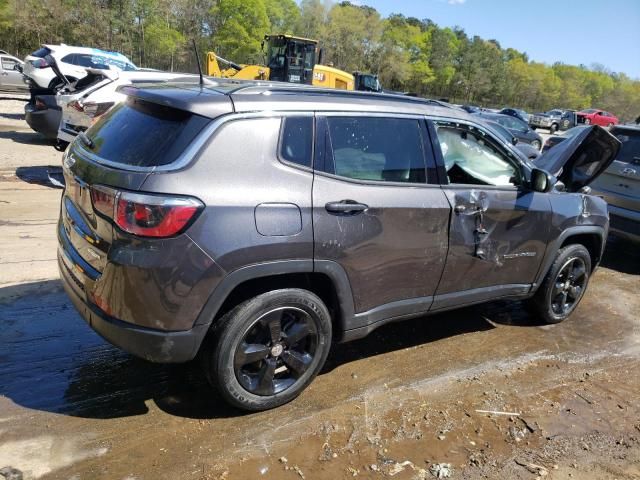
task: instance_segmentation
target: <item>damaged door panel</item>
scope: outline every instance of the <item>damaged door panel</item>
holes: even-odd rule
[[[472,188],[451,185],[442,189],[453,208],[450,224],[449,252],[443,276],[437,291],[438,295],[500,285],[518,285],[527,286],[533,283],[544,254],[550,231],[551,211],[549,201],[544,194],[514,189],[503,190]]]
[[[443,190],[452,208],[450,223],[449,253],[433,307],[434,311],[447,306],[449,297],[438,298],[457,292],[477,290],[493,298],[501,288],[508,294],[512,292],[520,294],[526,293],[533,282],[543,257],[549,236],[551,216],[550,204],[546,194],[532,191],[528,186],[520,164],[498,145],[488,133],[471,125],[447,122],[436,122],[437,141],[435,145],[445,170],[448,184],[443,185]]]

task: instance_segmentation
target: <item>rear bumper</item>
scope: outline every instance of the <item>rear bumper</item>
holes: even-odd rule
[[[51,139],[56,139],[58,135],[58,130],[61,117],[61,110],[57,109],[49,108],[45,110],[35,110],[32,104],[27,104],[25,107],[25,119],[28,125],[35,131]]]
[[[80,266],[76,266],[60,245],[58,252],[58,264],[63,287],[75,307],[91,328],[109,342],[134,355],[153,362],[164,363],[181,363],[194,359],[208,329],[208,325],[197,325],[186,331],[169,332],[136,326],[116,319],[108,315],[97,306],[88,300],[83,287],[86,283]]]

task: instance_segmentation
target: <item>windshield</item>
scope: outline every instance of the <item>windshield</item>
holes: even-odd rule
[[[371,91],[377,92],[380,91],[380,84],[377,76],[373,75],[361,75],[359,83],[360,83],[360,90]]]
[[[114,58],[110,57],[99,57],[100,63],[125,71],[133,71],[139,69],[135,65],[129,62]]]
[[[270,68],[284,68],[285,64],[286,56],[286,41],[283,39],[279,39],[275,40],[270,40],[267,53],[267,66]]]

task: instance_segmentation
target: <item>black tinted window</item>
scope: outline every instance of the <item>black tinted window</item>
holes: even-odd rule
[[[313,128],[313,117],[288,117],[283,120],[281,141],[280,146],[280,158],[286,161],[309,167],[311,166],[312,152]]]
[[[352,117],[334,117],[328,119],[329,131],[334,164],[329,166],[330,173],[354,179],[379,181],[425,183],[425,166],[419,122],[411,119]]]
[[[157,166],[171,163],[183,152],[207,123],[209,119],[183,111],[139,100],[131,99],[117,106],[104,115],[86,134],[95,143],[91,151],[103,159],[130,166]]]

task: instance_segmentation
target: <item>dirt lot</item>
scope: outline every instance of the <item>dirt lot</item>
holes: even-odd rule
[[[248,415],[227,408],[204,382],[196,365],[161,366],[140,361],[103,342],[78,316],[60,288],[55,259],[55,227],[61,190],[29,182],[60,161],[60,154],[29,129],[20,116],[24,102],[1,97],[0,102],[0,478],[36,478],[87,479],[293,479],[392,478],[400,480],[433,478],[558,479],[640,479],[640,248],[611,238],[603,266],[595,273],[585,299],[570,320],[557,326],[542,326],[517,303],[502,302],[390,325],[359,341],[334,347],[324,371],[299,399],[274,411]]]

